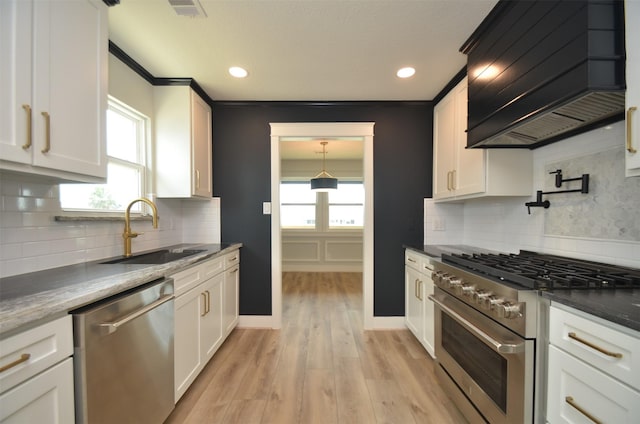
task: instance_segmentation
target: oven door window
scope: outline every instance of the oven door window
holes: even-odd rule
[[[447,352],[485,392],[504,413],[507,408],[507,386],[508,382],[507,367],[507,360],[493,350],[445,313],[442,313],[442,346]]]

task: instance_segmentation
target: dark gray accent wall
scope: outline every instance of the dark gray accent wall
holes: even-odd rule
[[[432,102],[420,102],[213,102],[213,140],[214,196],[221,198],[221,234],[223,242],[242,242],[244,246],[241,252],[240,315],[271,315],[271,252],[270,215],[262,215],[262,202],[270,200],[270,122],[375,122],[374,133],[374,316],[404,316],[404,257],[403,244],[423,245],[423,198],[432,196]]]

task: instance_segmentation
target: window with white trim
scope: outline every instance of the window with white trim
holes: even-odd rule
[[[285,229],[304,229],[318,231],[354,229],[362,229],[364,225],[364,186],[362,182],[352,181],[340,181],[337,190],[326,192],[315,192],[311,190],[309,181],[284,181],[280,183],[281,227]]]
[[[123,211],[132,200],[143,196],[146,191],[146,185],[147,163],[146,158],[149,118],[114,98],[109,97],[106,123],[107,131],[107,184],[60,184],[60,198],[62,209],[68,211],[114,212]],[[131,212],[141,212],[141,203],[137,203],[132,206]]]

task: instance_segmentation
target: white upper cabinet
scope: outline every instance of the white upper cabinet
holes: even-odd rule
[[[640,22],[640,1],[625,1],[626,39],[626,121],[626,176],[640,176],[640,47],[638,43],[640,39],[640,28],[637,23]]]
[[[47,176],[62,180],[104,182],[106,175],[106,119],[108,80],[108,31],[106,6],[101,0],[61,1],[2,0],[0,7],[0,169]]]
[[[156,151],[156,186],[158,197],[177,198],[212,198],[212,114],[210,106],[188,86],[156,86],[154,90]]]
[[[433,198],[437,200],[459,200],[487,196],[529,196],[532,191],[532,156],[530,150],[500,149],[467,149],[466,129],[467,125],[467,79],[465,78],[434,107],[434,153]]]

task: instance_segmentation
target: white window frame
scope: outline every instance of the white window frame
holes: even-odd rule
[[[139,182],[140,190],[138,197],[149,197],[148,193],[152,192],[149,182],[152,181],[151,155],[150,128],[151,123],[149,117],[140,112],[123,102],[112,96],[108,96],[108,109],[114,112],[125,116],[131,119],[137,123],[136,127],[138,144],[137,149],[137,155],[140,162],[134,162],[107,155],[107,165],[114,164],[137,170],[140,180]],[[68,215],[99,216],[107,217],[116,216],[121,216],[127,206],[122,204],[122,209],[115,210],[84,208],[76,208],[64,207],[61,197],[61,204],[63,212]],[[139,202],[132,206],[131,211],[132,215],[140,215],[149,213],[149,207]]]

